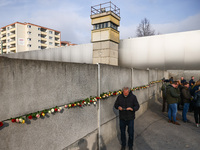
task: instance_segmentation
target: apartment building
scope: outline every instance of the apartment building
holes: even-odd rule
[[[26,51],[53,48],[60,47],[61,45],[60,41],[61,37],[61,35],[60,31],[58,31],[30,23],[24,23],[16,22],[9,25],[2,27],[0,33],[0,39],[1,49],[0,53],[13,53]]]

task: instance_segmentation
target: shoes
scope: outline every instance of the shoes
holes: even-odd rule
[[[200,125],[198,123],[196,124],[197,128],[200,127]]]
[[[133,148],[131,147],[129,147],[129,150],[133,150]]]
[[[181,125],[177,122],[172,122],[176,125]]]
[[[184,121],[183,119],[184,124],[185,123],[191,123],[191,121],[189,120]]]
[[[170,120],[168,120],[168,123],[172,123],[172,121]]]
[[[125,150],[125,147],[123,146],[122,145],[121,150]]]

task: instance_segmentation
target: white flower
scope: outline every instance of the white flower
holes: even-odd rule
[[[64,108],[60,107],[58,108],[61,110]]]
[[[83,103],[86,104],[86,102]]]
[[[54,111],[53,107],[51,110],[52,114]]]
[[[17,117],[16,122],[19,123],[19,119]]]
[[[96,105],[96,102],[94,102],[94,105]]]
[[[58,109],[58,112],[62,111],[60,110],[62,109]]]
[[[23,119],[21,118],[19,118],[19,122],[23,122]]]
[[[37,116],[35,117],[40,118],[40,115],[38,114],[35,115]]]
[[[90,105],[90,103],[88,101],[88,105]]]
[[[51,114],[51,110],[49,110],[48,113]]]

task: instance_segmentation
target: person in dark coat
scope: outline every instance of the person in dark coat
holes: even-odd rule
[[[166,99],[169,106],[168,113],[169,123],[173,123],[177,125],[181,125],[176,121],[177,109],[177,104],[179,100],[180,96],[179,90],[178,87],[178,83],[179,82],[175,81],[173,83],[167,86],[167,94]],[[173,121],[172,119],[173,116]]]
[[[190,93],[189,87],[189,83],[187,82],[183,83],[182,93],[183,105],[182,117],[183,121],[183,122],[187,123],[185,122],[190,122],[187,118],[187,114],[190,104],[192,97]]]
[[[169,80],[164,80],[164,82],[161,88],[162,92],[163,99],[163,103],[162,112],[165,112],[166,104],[166,97],[167,87],[170,83],[169,84]],[[168,104],[167,106],[167,112],[168,110]]]
[[[129,150],[131,150],[133,149],[134,135],[134,125],[135,113],[139,108],[140,107],[136,97],[128,87],[124,87],[126,88],[123,88],[123,93],[118,96],[116,101],[115,102],[114,107],[119,110],[120,125],[121,137],[121,142],[122,147],[121,150],[125,150],[126,144],[126,126],[128,126],[128,136],[129,134],[128,142]]]
[[[200,127],[200,88],[199,86],[199,91],[198,89],[195,93],[194,102],[194,116],[197,128],[198,127]]]
[[[192,76],[190,82],[189,80],[189,85],[192,86],[194,85],[195,81],[194,80],[194,76]]]
[[[186,80],[183,78],[185,77],[181,77],[181,82],[182,86],[184,82],[185,84]]]

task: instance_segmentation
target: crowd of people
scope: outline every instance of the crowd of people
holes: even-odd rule
[[[195,82],[194,80],[194,76],[192,76],[190,81],[188,82],[183,78],[185,77],[181,77],[181,79],[175,82],[172,76],[169,80],[167,79],[163,80],[163,84],[161,89],[163,93],[163,104],[162,111],[165,112],[166,105],[167,103],[167,108],[168,116],[169,120],[168,121],[169,123],[173,123],[176,125],[180,125],[179,121],[178,123],[177,120],[177,112],[178,110],[182,110],[182,121],[186,123],[190,123],[190,120],[187,119],[187,111],[194,112],[194,116],[195,122],[197,127],[200,127],[200,78],[199,80]]]

